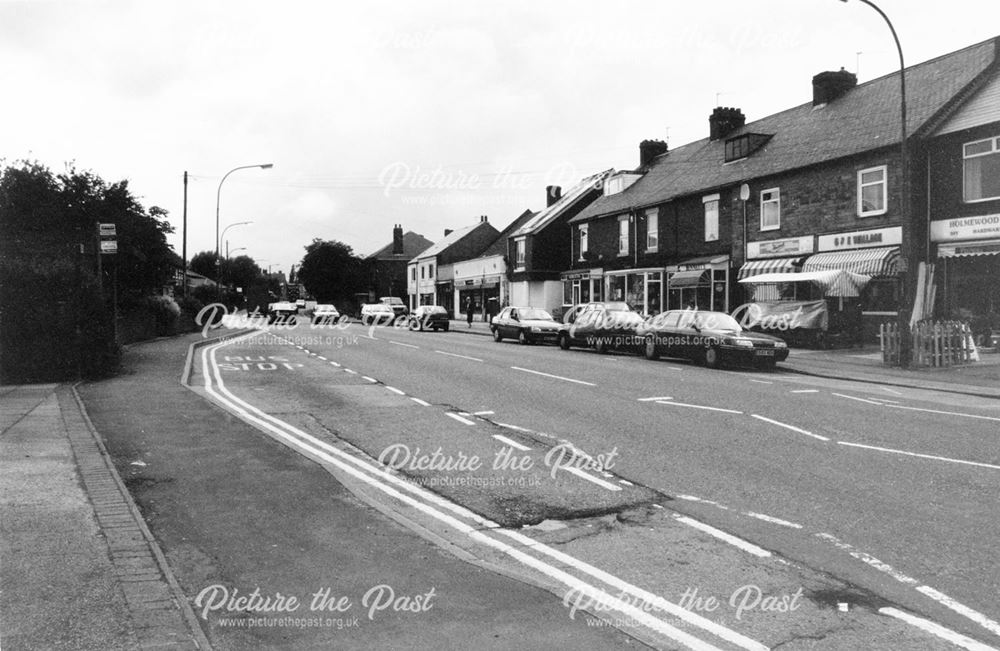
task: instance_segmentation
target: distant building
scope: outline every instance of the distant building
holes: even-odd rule
[[[395,296],[407,303],[407,266],[410,260],[423,251],[433,246],[433,242],[421,235],[411,231],[403,232],[402,226],[397,224],[393,229],[393,237],[392,242],[364,258],[362,264],[368,295],[367,302],[374,302],[384,296]]]
[[[479,255],[493,243],[500,234],[483,215],[477,223],[457,230],[445,230],[442,240],[413,257],[407,265],[407,290],[410,308],[414,309],[417,305],[434,304],[441,305],[450,311],[454,310],[454,288],[452,264],[457,261],[470,259]]]

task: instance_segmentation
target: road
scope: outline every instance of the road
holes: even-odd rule
[[[689,518],[727,533],[809,575],[830,577],[848,587],[810,593],[815,607],[898,608],[992,646],[1000,642],[999,571],[993,545],[1000,531],[996,496],[1000,487],[1000,457],[996,443],[1000,405],[964,396],[800,376],[770,372],[707,369],[678,360],[648,361],[636,356],[503,342],[461,334],[351,327],[318,329],[299,325],[218,349],[198,372],[217,373],[227,389],[260,410],[311,433],[343,441],[381,461],[394,449],[400,471],[441,495],[506,528],[539,527],[544,531],[617,514],[662,510],[677,522]],[[656,526],[649,527],[665,539],[642,540],[643,562],[629,541],[594,538],[574,549],[581,558],[676,600],[697,584],[727,597],[744,585],[738,577],[719,578],[732,563],[703,566],[684,580],[650,578],[650,569],[672,566],[667,532]],[[798,623],[740,622],[744,631],[772,647]],[[479,486],[446,481],[441,477],[471,472],[480,475]],[[511,466],[521,451],[534,456],[529,468]],[[511,475],[520,476],[521,485],[508,486]],[[202,384],[207,376],[196,374],[192,384]],[[469,459],[486,461],[470,470]]]

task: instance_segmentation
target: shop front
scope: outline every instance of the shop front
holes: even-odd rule
[[[563,272],[561,278],[563,289],[562,311],[564,313],[574,306],[591,302],[604,301],[604,269],[597,268],[593,269]]]
[[[607,272],[605,276],[606,295],[608,301],[625,301],[636,311],[642,314],[653,315],[662,312],[663,298],[663,280],[664,272],[662,268],[652,268]]]
[[[453,281],[438,281],[436,285],[436,295],[435,304],[443,307],[452,315],[454,315],[454,285]]]
[[[1000,267],[1000,214],[935,221],[931,221],[931,240],[935,243],[938,263],[935,271],[937,292],[937,315],[942,318],[957,319],[970,322],[975,339],[986,344],[994,331],[1000,332]]]
[[[458,300],[456,318],[466,318],[468,301],[471,299],[476,320],[489,321],[492,315],[497,314],[502,303],[500,276],[484,276],[479,278],[456,279],[454,295]]]
[[[667,282],[666,303],[665,310],[682,309],[692,307],[702,310],[730,312],[731,259],[729,255],[718,255],[690,259],[675,265],[670,265],[665,268]]]
[[[746,262],[739,268],[737,281],[760,274],[771,273],[793,273],[801,271],[803,262],[807,256],[814,252],[814,236],[807,236],[752,242],[747,243]],[[743,285],[747,291],[742,298],[746,301],[759,300],[779,300],[778,296],[773,294],[777,287],[770,285]],[[749,295],[750,290],[757,295]]]
[[[802,272],[828,271],[835,270],[868,276],[870,279],[858,297],[839,296],[830,302],[831,331],[854,332],[868,343],[877,341],[880,324],[897,320],[901,297],[900,245],[902,240],[902,226],[879,229],[820,235],[817,239],[817,253],[806,258],[802,266]]]

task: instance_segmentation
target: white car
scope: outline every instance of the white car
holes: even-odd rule
[[[365,325],[389,325],[396,319],[396,314],[390,306],[380,303],[364,304],[361,308],[361,322]]]
[[[334,323],[340,318],[340,313],[333,304],[317,304],[313,312],[312,321],[313,324]]]

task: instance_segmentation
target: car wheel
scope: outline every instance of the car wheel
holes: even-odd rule
[[[444,324],[442,328],[444,332],[448,332],[450,329],[450,324],[446,324],[448,323]]]
[[[719,355],[717,349],[710,347],[705,349],[703,356],[704,365],[710,368],[716,368],[719,364]]]
[[[409,330],[413,331],[417,330],[419,325],[417,321],[411,320],[409,324]]]
[[[652,335],[647,335],[644,342],[644,354],[646,359],[655,361],[655,360],[659,359],[660,355],[656,345],[655,337]]]
[[[559,347],[563,350],[569,350],[571,346],[570,337],[564,333],[559,335],[558,341]]]
[[[500,328],[494,328],[493,331],[493,338],[495,342],[501,342],[503,338],[503,337],[499,329]]]
[[[526,331],[522,330],[518,334],[518,340],[519,344],[523,345],[527,345],[531,343]]]

